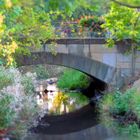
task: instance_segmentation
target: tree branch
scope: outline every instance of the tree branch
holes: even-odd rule
[[[140,7],[140,5],[135,6],[137,5],[133,5],[122,2],[115,0],[110,0],[120,5],[125,6],[131,8],[135,8],[139,9]]]

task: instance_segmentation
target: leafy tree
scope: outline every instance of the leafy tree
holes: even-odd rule
[[[111,4],[111,8],[109,12],[109,13],[106,14],[104,18],[105,20],[105,22],[103,26],[110,34],[109,38],[107,38],[107,42],[109,47],[110,47],[114,46],[114,42],[117,41],[119,41],[124,39],[128,39],[132,40],[132,48],[136,48],[140,47],[138,46],[140,38],[140,13],[135,9],[133,9],[126,7],[121,6],[115,3],[113,3]]]
[[[73,17],[76,18],[81,15],[84,15],[84,13],[101,15],[107,12],[110,6],[110,1],[114,1],[116,3],[120,2],[124,2],[124,0],[85,0],[70,0],[72,1],[66,0],[60,0],[62,1],[54,0],[28,0],[28,2],[27,2],[23,0],[0,0],[0,65],[2,60],[6,65],[13,65],[14,63],[14,54],[17,53],[28,54],[29,52],[29,48],[34,49],[40,46],[44,43],[45,43],[47,39],[55,39],[56,37],[53,25],[56,20],[60,20],[65,19],[66,21],[69,17]],[[114,8],[109,11],[112,11],[107,14],[111,18],[113,19],[111,13],[116,11],[116,14],[118,9],[120,16],[124,14],[124,10],[126,13],[127,9],[118,5]],[[134,14],[134,18],[132,18],[132,22],[136,20],[137,18],[136,10],[132,10],[128,9],[129,13],[130,17]],[[135,5],[140,3],[139,0],[133,0],[130,4],[131,4]],[[135,36],[137,35],[136,30],[140,29],[139,28],[135,26],[135,31],[130,34],[135,34]],[[126,4],[128,5],[130,1],[131,0],[127,0],[125,3]],[[78,13],[77,11],[82,11]],[[135,25],[133,24],[135,23],[130,23],[131,24]]]
[[[81,0],[70,0],[72,1],[66,0],[60,0],[62,1],[54,0],[47,0],[46,5],[46,9],[47,7],[48,11],[54,10],[52,11],[62,11],[67,15],[72,15],[72,14],[76,8],[80,6],[83,7],[83,5],[88,8],[89,6],[88,2],[90,1],[88,0],[87,1]]]
[[[51,12],[54,11],[61,12],[61,15],[63,12],[63,15],[62,16],[66,18],[66,20],[70,17],[75,18],[79,18],[80,16],[89,15],[100,15],[104,14],[107,10],[109,6],[110,3],[109,0],[85,0],[87,1],[83,0],[60,0],[62,1],[54,0],[45,0],[47,1],[46,4],[46,8],[48,12],[51,11]],[[103,10],[100,10],[101,9]]]
[[[131,8],[140,8],[140,1],[138,0],[110,0],[120,5],[125,6]]]
[[[7,64],[8,65],[12,65],[14,61],[13,56],[14,52],[23,53],[29,53],[28,47],[38,47],[48,39],[51,38],[51,39],[55,38],[54,29],[52,25],[51,26],[50,14],[46,12],[45,6],[44,5],[45,1],[43,0],[39,1],[35,0],[29,0],[27,3],[23,0],[1,0],[0,3],[0,10],[1,8],[0,15],[0,57],[5,59]]]

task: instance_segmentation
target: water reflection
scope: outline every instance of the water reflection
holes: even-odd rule
[[[79,109],[84,106],[88,104],[89,102],[88,98],[81,94],[82,93],[70,92],[72,93],[68,92],[67,93],[63,91],[63,92],[58,89],[56,83],[51,78],[48,82],[46,87],[42,87],[44,86],[42,85],[39,86],[39,90],[37,92],[37,97],[36,95],[37,101],[37,103],[41,109],[46,109],[48,111],[47,114],[55,115],[59,115],[75,111],[75,110]]]
[[[52,83],[47,85],[47,87],[43,88],[43,85],[41,88],[39,96],[37,98],[39,102],[38,103],[38,104],[41,108],[45,108],[49,111],[39,120],[39,124],[35,127],[31,128],[29,132],[30,134],[23,140],[59,140],[57,139],[66,140],[137,140],[129,136],[120,136],[116,135],[114,131],[112,129],[104,127],[104,126],[100,124],[99,118],[99,114],[96,108],[96,104],[92,104],[92,106],[88,104],[88,99],[83,96],[79,93],[64,93],[60,91],[57,87],[55,83]],[[82,100],[80,99],[83,98]]]
[[[82,109],[76,110],[76,111],[61,115],[50,115],[46,114],[39,122],[38,126],[31,129],[32,134],[33,133],[48,134],[63,134],[70,133],[82,130],[96,125],[99,124],[98,115],[98,114],[94,107],[89,105],[87,105],[81,108]]]

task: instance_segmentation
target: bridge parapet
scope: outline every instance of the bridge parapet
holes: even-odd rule
[[[136,53],[137,56],[134,62],[132,54],[127,55],[121,53],[117,50],[117,46],[114,46],[116,47],[110,49],[106,47],[105,42],[103,39],[90,39],[86,38],[88,39],[77,39],[57,40],[57,48],[56,46],[55,50],[57,53],[57,55],[53,55],[50,53],[51,51],[49,46],[50,42],[46,43],[42,48],[33,52],[31,57],[24,57],[21,61],[22,64],[25,65],[47,64],[50,64],[61,65],[77,69],[78,70],[82,71],[102,81],[115,86],[116,87],[121,87],[121,86],[126,80],[127,79],[132,76],[132,72],[136,72],[139,71],[140,67],[140,53],[138,50]],[[135,62],[135,69],[132,69],[132,64],[133,66]]]
[[[57,41],[58,45],[57,43],[56,51],[57,53],[72,54],[89,58],[93,60],[96,60],[103,63],[121,70],[122,75],[131,76],[131,74],[136,72],[139,71],[140,67],[140,52],[138,51],[136,52],[136,56],[135,60],[132,59],[134,59],[132,54],[126,54],[118,51],[117,46],[116,44],[114,48],[107,48],[107,46],[105,44],[105,40],[101,38],[96,39],[90,38],[85,38],[83,39],[61,39]],[[50,52],[49,46],[50,42],[47,42],[49,43],[45,45],[43,50],[42,51]],[[133,65],[135,65],[135,69],[132,69]],[[134,63],[136,64],[133,64]]]

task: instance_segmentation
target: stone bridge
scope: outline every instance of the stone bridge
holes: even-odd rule
[[[23,66],[24,65],[28,65],[47,64],[60,65],[76,69],[85,73],[101,81],[118,88],[122,86],[130,77],[135,76],[131,74],[137,74],[138,71],[140,67],[140,60],[139,56],[140,52],[138,50],[135,55],[138,57],[136,57],[132,56],[135,54],[125,54],[121,52],[118,50],[117,45],[113,48],[107,48],[105,44],[105,40],[103,39],[83,38],[85,39],[72,39],[68,38],[70,39],[62,39],[56,40],[57,44],[56,48],[52,51],[50,44],[51,41],[46,42],[46,45],[43,46],[43,48],[37,50],[37,49],[33,51],[32,52],[30,56],[22,56],[22,58],[18,59],[19,64]],[[58,54],[54,55],[53,56],[52,52],[55,53],[55,52]],[[123,48],[123,46],[125,44],[121,44]]]

